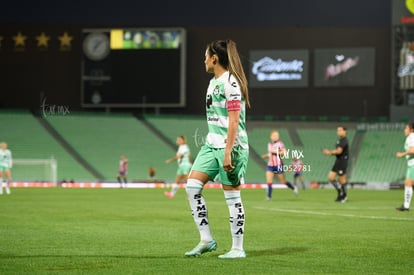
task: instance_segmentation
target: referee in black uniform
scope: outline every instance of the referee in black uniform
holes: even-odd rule
[[[346,136],[347,129],[343,126],[339,126],[337,129],[337,134],[339,138],[336,143],[336,146],[334,150],[323,149],[323,154],[330,156],[336,156],[335,162],[331,170],[328,175],[328,179],[330,183],[334,186],[338,193],[337,199],[334,201],[343,203],[347,201],[347,191],[346,187],[347,183],[346,174],[348,164],[349,154],[349,147],[348,140]],[[335,179],[338,178],[338,181]]]

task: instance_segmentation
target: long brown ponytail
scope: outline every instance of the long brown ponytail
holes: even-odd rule
[[[210,56],[217,54],[219,63],[231,73],[237,80],[240,86],[242,94],[247,106],[250,107],[250,102],[248,92],[248,82],[246,78],[242,64],[239,56],[236,44],[233,40],[219,40],[211,42],[207,47]]]

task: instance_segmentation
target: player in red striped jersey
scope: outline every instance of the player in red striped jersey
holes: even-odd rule
[[[273,130],[270,135],[271,140],[268,144],[268,152],[262,155],[262,159],[268,159],[266,174],[267,192],[267,200],[271,200],[272,196],[272,190],[273,190],[272,186],[274,178],[274,174],[278,175],[278,179],[281,184],[287,184],[288,188],[292,189],[296,196],[298,194],[298,190],[293,184],[286,180],[284,173],[284,165],[282,159],[285,156],[286,150],[284,143],[279,139],[279,133],[277,130]]]
[[[124,187],[126,188],[127,186],[127,178],[128,164],[128,160],[125,155],[121,155],[119,163],[119,168],[118,172],[117,179],[119,183],[121,188]]]

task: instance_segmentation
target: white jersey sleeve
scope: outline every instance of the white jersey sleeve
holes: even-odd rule
[[[406,139],[405,146],[404,146],[406,151],[408,151],[410,147],[414,147],[414,133],[412,133],[408,135]],[[414,156],[412,155],[407,155],[406,157],[408,166],[414,166]]]
[[[8,167],[11,169],[13,165],[12,156],[11,151],[10,150],[6,150],[8,151],[9,159],[8,157],[9,161]]]
[[[178,164],[181,165],[189,165],[191,164],[190,157],[190,150],[187,144],[183,144],[179,146],[177,153],[177,155],[182,155],[182,157],[177,160]]]

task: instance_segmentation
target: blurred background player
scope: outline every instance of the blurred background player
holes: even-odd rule
[[[284,144],[279,138],[279,133],[277,130],[273,130],[270,135],[270,140],[271,140],[268,144],[268,152],[262,155],[263,160],[264,159],[268,158],[267,169],[266,173],[267,191],[267,200],[271,200],[272,196],[272,186],[274,178],[274,174],[277,174],[279,182],[288,186],[288,188],[292,189],[295,195],[298,195],[298,190],[293,184],[286,180],[284,173],[284,165],[282,159],[286,153],[286,149]]]
[[[405,157],[407,160],[407,169],[405,181],[404,196],[404,204],[400,207],[396,208],[396,210],[401,211],[409,211],[411,201],[413,192],[414,178],[414,123],[410,123],[405,126],[404,130],[404,134],[406,137],[404,145],[404,152],[397,152],[396,157],[400,158]]]
[[[191,161],[191,157],[190,150],[186,142],[186,138],[183,136],[178,136],[175,143],[179,146],[177,152],[175,156],[165,161],[168,164],[173,161],[177,160],[178,165],[178,169],[177,169],[175,182],[172,184],[170,192],[166,191],[164,194],[168,197],[172,199],[175,195],[178,190],[180,182],[187,182],[188,175],[191,169],[192,164]]]
[[[328,180],[334,187],[337,191],[338,195],[335,201],[338,202],[347,202],[347,192],[346,188],[347,182],[346,174],[348,163],[349,153],[349,149],[348,140],[346,136],[348,130],[343,126],[338,126],[337,129],[337,134],[339,138],[336,143],[336,148],[333,150],[323,149],[323,154],[330,156],[335,156],[336,158],[335,162],[331,170],[328,175]],[[338,176],[338,181],[335,180]]]
[[[299,177],[300,184],[301,182],[302,189],[305,189],[305,186],[303,176],[302,177],[303,172],[303,168],[304,164],[303,163],[299,158],[295,157],[294,157],[291,162],[290,167],[291,171],[294,173],[293,178],[293,183],[296,188],[297,188],[297,180]]]
[[[7,147],[7,143],[4,142],[0,143],[0,195],[4,194],[3,193],[3,187],[4,187],[6,191],[6,195],[11,193],[10,191],[9,182],[11,179],[11,173],[10,169],[12,168],[12,156],[11,152]],[[3,173],[6,179],[3,182]]]
[[[156,170],[155,168],[151,166],[148,170],[148,180],[152,181],[156,179]]]
[[[121,188],[125,187],[126,189],[127,185],[127,180],[128,164],[128,160],[125,155],[121,155],[119,163],[119,168],[118,172],[117,179],[119,183]]]

